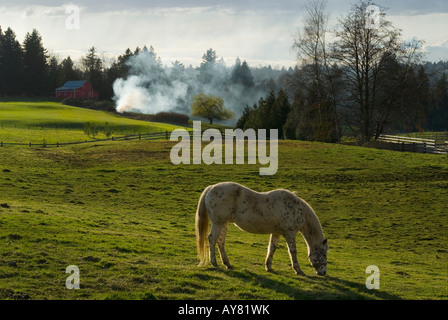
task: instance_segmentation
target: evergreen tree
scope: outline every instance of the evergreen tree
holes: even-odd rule
[[[0,93],[9,95],[20,94],[22,91],[23,68],[22,61],[22,49],[20,43],[16,40],[16,36],[12,29],[8,28],[0,37]]]
[[[235,61],[234,67],[233,68],[231,72],[231,76],[230,81],[231,79],[231,83],[239,83],[240,72],[241,68],[241,61],[239,57],[237,57]]]
[[[247,88],[253,88],[255,85],[254,79],[250,69],[246,61],[243,61],[240,72],[240,80],[242,85]]]
[[[172,63],[171,71],[170,73],[170,77],[172,81],[176,80],[181,81],[185,81],[185,66],[180,61],[176,60],[176,61]]]
[[[428,120],[428,128],[432,130],[439,131],[448,131],[448,82],[446,74],[443,72],[440,78],[435,85],[434,90],[434,107],[429,110]]]
[[[279,138],[284,138],[283,128],[287,119],[290,109],[290,105],[286,91],[280,90],[277,95],[271,90],[266,98],[260,98],[257,105],[256,103],[253,108],[246,107],[243,112],[243,113],[237,122],[236,128],[241,128],[245,129],[252,128],[256,130],[261,129],[277,129]]]
[[[61,61],[61,76],[62,80],[61,81],[61,85],[62,85],[67,81],[73,81],[80,80],[81,78],[79,72],[77,72],[74,68],[74,64],[70,56],[66,56],[68,57]]]
[[[234,66],[232,70],[230,79],[232,84],[237,84],[242,85],[245,89],[253,88],[255,85],[254,79],[249,67],[246,61],[244,61],[241,65],[241,62],[239,58],[237,58]]]
[[[108,70],[108,78],[111,79],[115,79],[111,82],[113,83],[117,78],[126,78],[129,72],[129,67],[128,63],[129,59],[140,52],[140,49],[137,47],[135,55],[128,47],[126,50],[122,55],[118,56],[117,60],[113,62],[111,66]]]
[[[199,68],[199,80],[202,84],[206,84],[210,83],[213,77],[213,70],[215,65],[217,61],[217,56],[216,51],[211,48],[206,51],[207,52],[203,55],[201,64]]]
[[[49,81],[47,59],[48,58],[47,51],[44,47],[42,42],[42,38],[35,28],[31,33],[27,33],[23,45],[23,72],[24,88],[25,92],[35,95],[45,95],[49,93]]]
[[[52,56],[49,61],[48,68],[48,87],[47,91],[50,92],[54,92],[55,88],[57,88],[63,85],[62,80],[62,71],[61,67],[58,62],[56,57]]]
[[[84,74],[85,80],[88,80],[91,84],[94,90],[99,92],[100,98],[104,98],[103,93],[103,67],[102,60],[98,56],[96,52],[96,47],[91,47],[87,55],[82,58],[82,65],[84,69]]]
[[[290,111],[290,105],[286,91],[280,89],[275,100],[271,109],[271,123],[270,127],[278,129],[278,138],[284,138],[283,127],[287,119],[288,115]]]
[[[247,105],[246,106],[243,110],[242,114],[238,120],[235,127],[236,128],[244,129],[246,123],[253,109]]]

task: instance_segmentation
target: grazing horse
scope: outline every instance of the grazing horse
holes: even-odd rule
[[[207,235],[209,228],[209,220],[211,220],[211,230],[208,236],[210,261],[213,266],[217,267],[215,252],[215,246],[217,242],[223,264],[228,268],[232,268],[224,248],[228,223],[233,223],[241,229],[249,233],[270,234],[270,240],[265,265],[267,271],[272,271],[272,262],[279,238],[282,234],[287,241],[292,267],[298,275],[304,275],[298,264],[295,238],[298,231],[302,234],[308,246],[308,257],[317,274],[322,276],[326,274],[328,245],[323,233],[319,220],[310,205],[290,191],[281,189],[259,193],[234,182],[224,182],[209,186],[203,191],[198,204],[195,221],[198,253],[200,260],[199,267],[207,261]]]

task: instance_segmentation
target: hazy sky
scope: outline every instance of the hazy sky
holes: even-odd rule
[[[196,0],[176,1],[111,0],[103,1],[81,0],[68,2],[49,0],[38,1],[24,0],[5,1],[0,0],[0,25],[4,31],[9,26],[15,31],[19,41],[23,42],[26,33],[35,28],[41,33],[45,47],[62,59],[69,55],[76,59],[86,53],[89,47],[94,46],[107,57],[122,54],[128,47],[134,50],[136,46],[152,45],[165,64],[178,60],[187,65],[197,66],[200,62],[203,54],[209,48],[215,49],[219,57],[223,57],[227,65],[232,65],[237,56],[248,61],[250,66],[269,65],[273,67],[290,66],[295,65],[295,54],[291,49],[294,34],[302,23],[305,0],[250,0],[214,1]],[[386,6],[389,19],[398,27],[402,29],[404,38],[416,37],[426,41],[427,49],[433,52],[427,59],[448,59],[448,0],[443,0],[377,0],[376,4]],[[337,18],[349,11],[353,0],[328,0],[327,10],[330,17],[329,26],[334,26]],[[77,6],[80,10],[79,29],[69,29],[66,25],[67,19],[71,20],[71,12],[67,14],[66,9],[70,5]]]

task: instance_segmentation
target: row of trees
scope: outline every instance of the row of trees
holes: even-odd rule
[[[284,130],[289,130],[289,125],[286,124],[291,107],[286,90],[280,89],[276,95],[272,89],[266,97],[261,97],[257,103],[255,103],[252,107],[246,106],[236,124],[236,128],[240,128],[244,130],[249,128],[258,129],[263,129],[267,128],[272,129],[277,129],[279,138],[285,136]]]
[[[335,142],[340,140],[341,136],[349,134],[357,137],[360,143],[376,139],[381,134],[387,131],[448,130],[448,62],[442,64],[446,70],[428,75],[421,61],[422,55],[422,41],[414,40],[407,43],[401,39],[401,30],[396,28],[385,18],[385,9],[381,8],[381,18],[373,26],[369,23],[371,18],[368,9],[374,2],[361,0],[354,4],[348,14],[338,19],[338,25],[331,31],[328,26],[328,16],[325,12],[326,2],[322,0],[312,0],[307,4],[303,30],[298,31],[293,47],[297,51],[298,63],[293,72],[285,72],[280,81],[291,97],[292,102],[283,129],[285,138]],[[247,107],[239,122],[259,112],[259,107],[251,110]],[[326,39],[331,32],[334,40],[329,44]]]
[[[169,67],[163,66],[153,47],[137,48],[133,51],[128,48],[125,52],[116,58],[106,59],[95,47],[91,47],[86,55],[78,61],[73,61],[69,55],[61,61],[55,55],[49,54],[42,41],[42,37],[35,28],[27,34],[22,44],[18,41],[15,32],[10,28],[4,31],[0,28],[0,95],[28,95],[47,96],[54,93],[54,89],[62,85],[69,80],[89,80],[95,91],[99,92],[101,99],[111,100],[114,95],[113,84],[118,78],[125,79],[132,74],[132,59],[145,51],[155,61],[153,68],[157,70],[160,83],[191,78],[210,87],[224,87],[228,88],[232,85],[240,86],[243,90],[259,91],[276,86],[276,80],[284,70],[273,70],[270,66],[257,68],[254,77],[246,61],[241,62],[238,57],[233,67],[228,69],[223,60],[219,59],[215,51],[211,48],[204,53],[201,65],[197,68],[184,66],[180,61],[176,61]]]
[[[0,95],[20,95],[24,94],[32,96],[48,96],[53,92],[56,87],[60,86],[68,80],[78,80],[84,77],[93,78],[96,76],[90,71],[94,70],[91,66],[94,57],[97,64],[95,53],[86,56],[82,61],[82,70],[75,68],[74,63],[69,56],[60,62],[55,56],[49,55],[47,49],[43,46],[42,37],[36,29],[27,33],[22,45],[17,39],[14,31],[10,28],[3,32],[0,26]]]
[[[395,28],[386,18],[385,9],[381,7],[381,19],[371,27],[368,22],[370,18],[367,8],[374,3],[369,0],[361,0],[354,4],[347,14],[339,18],[336,28],[329,28],[325,0],[309,0],[303,27],[295,37],[293,47],[297,53],[298,63],[294,69],[273,70],[269,67],[250,68],[246,62],[238,58],[230,69],[212,48],[206,51],[198,68],[186,67],[178,60],[169,67],[164,66],[152,47],[136,48],[133,52],[129,49],[110,62],[101,57],[93,46],[77,63],[68,57],[61,61],[48,53],[37,30],[27,34],[22,45],[18,42],[14,33],[9,27],[4,33],[0,27],[0,95],[14,95],[23,94],[47,96],[66,81],[84,79],[89,80],[102,99],[118,99],[114,84],[121,80],[123,92],[128,93],[128,87],[138,77],[139,89],[144,89],[143,97],[151,96],[154,104],[166,104],[167,110],[189,113],[193,98],[202,92],[212,97],[223,99],[227,108],[241,116],[236,126],[243,128],[278,128],[284,138],[314,140],[333,142],[339,141],[342,135],[352,134],[361,142],[370,141],[386,131],[448,130],[448,62],[435,64],[422,64],[421,41],[403,42],[400,29]],[[334,41],[327,41],[329,33]],[[438,71],[434,66],[445,68]]]

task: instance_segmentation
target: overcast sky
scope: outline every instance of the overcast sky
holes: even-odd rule
[[[194,0],[179,1],[137,0],[106,0],[95,1],[80,0],[68,2],[51,0],[36,1],[26,0],[0,1],[0,25],[4,31],[9,26],[15,31],[19,41],[23,42],[26,33],[35,28],[41,33],[45,47],[62,59],[69,55],[76,59],[85,54],[90,47],[94,46],[107,57],[121,55],[125,49],[152,45],[165,64],[178,60],[187,65],[197,66],[206,50],[212,47],[228,66],[233,64],[237,56],[248,61],[250,66],[267,65],[278,68],[282,66],[289,67],[295,65],[295,54],[291,49],[294,34],[302,24],[305,0],[246,0],[216,1]],[[377,4],[388,8],[388,17],[396,27],[402,28],[404,39],[416,38],[426,40],[426,50],[432,51],[427,60],[448,59],[448,0],[376,0]],[[330,17],[329,26],[334,26],[337,18],[349,11],[353,0],[328,0],[327,10]],[[66,13],[66,7],[75,4],[80,10],[80,20],[79,29],[69,29],[66,25],[67,19],[72,22],[71,13]]]

